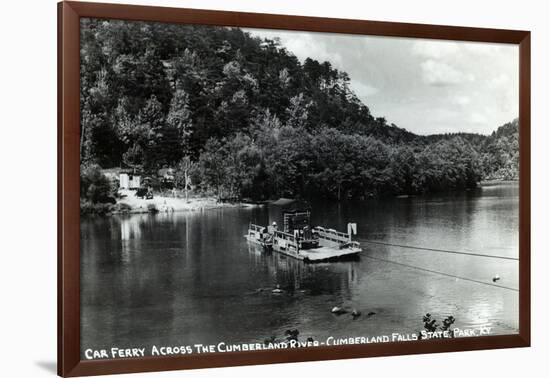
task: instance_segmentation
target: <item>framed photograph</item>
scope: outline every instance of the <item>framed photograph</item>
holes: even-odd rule
[[[58,6],[58,152],[58,375],[77,376],[530,346],[530,32],[524,31],[91,3],[61,2]]]

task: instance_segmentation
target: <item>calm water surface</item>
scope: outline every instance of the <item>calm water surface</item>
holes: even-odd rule
[[[299,328],[301,337],[313,336],[318,341],[330,336],[341,337],[386,335],[394,332],[411,333],[422,329],[422,316],[428,311],[439,319],[452,314],[458,327],[491,326],[493,334],[518,333],[518,292],[455,278],[450,275],[491,283],[494,275],[500,275],[499,285],[518,289],[518,263],[514,261],[440,253],[365,243],[371,241],[514,257],[518,257],[518,185],[509,183],[484,187],[480,190],[463,194],[378,200],[337,204],[325,203],[313,204],[312,223],[345,231],[347,222],[358,222],[358,240],[363,242],[364,251],[359,261],[307,264],[275,253],[267,255],[248,245],[243,237],[250,221],[263,224],[277,220],[278,212],[273,208],[231,208],[192,213],[120,216],[82,219],[81,231],[81,348],[141,347],[202,344],[260,342],[273,335],[281,337],[288,328]],[[377,315],[352,320],[349,315],[335,316],[329,311],[335,305],[358,309],[364,314],[373,311]],[[287,292],[276,296],[270,292],[277,284]],[[446,275],[416,269],[411,266],[432,270]]]

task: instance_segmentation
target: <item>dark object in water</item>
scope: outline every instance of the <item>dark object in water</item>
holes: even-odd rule
[[[351,314],[353,318],[354,319],[355,319],[361,316],[361,312],[355,309],[354,309]]]
[[[427,313],[423,318],[424,325],[424,329],[429,332],[444,331],[448,331],[452,325],[457,320],[451,315],[444,319],[442,325],[438,324],[436,319],[432,317],[430,313]],[[450,335],[444,337],[454,337],[452,333]]]
[[[264,341],[264,345],[267,345],[275,343],[276,339],[276,338],[274,335],[270,337],[265,339]]]
[[[375,315],[376,313],[372,311],[368,313],[367,316],[370,316],[368,317]]]
[[[445,320],[444,318],[443,324],[441,328],[441,329],[445,331],[449,329],[451,326],[451,325],[455,323],[455,318],[452,316],[448,316]]]
[[[297,329],[293,329],[291,330],[287,330],[285,331],[285,335],[287,339],[287,341],[295,340],[296,342],[298,339],[299,332]]]

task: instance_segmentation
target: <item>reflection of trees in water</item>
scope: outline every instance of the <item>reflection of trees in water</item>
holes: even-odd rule
[[[83,222],[83,229],[86,233],[83,249],[81,285],[82,303],[82,339],[87,347],[107,347],[114,345],[121,347],[135,346],[136,340],[157,340],[170,333],[160,331],[169,327],[180,315],[176,307],[186,307],[177,303],[179,290],[177,278],[181,272],[181,254],[186,251],[186,233],[174,232],[175,220],[168,215],[152,216],[145,214],[125,217],[113,217]],[[188,222],[184,221],[183,226],[188,233]],[[165,237],[171,235],[170,239]]]
[[[123,218],[119,219],[120,227],[120,239],[124,241],[132,239],[141,239],[141,228],[142,218],[138,216],[130,216],[132,217]]]

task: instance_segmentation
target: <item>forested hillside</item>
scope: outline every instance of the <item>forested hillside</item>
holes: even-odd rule
[[[350,89],[350,77],[328,63],[306,58],[303,64],[276,41],[255,38],[237,28],[190,26],[83,19],[81,31],[81,160],[83,167],[98,166],[103,168],[130,167],[149,175],[164,167],[192,170],[194,189],[213,193],[220,197],[265,199],[282,196],[301,197],[319,196],[336,199],[472,188],[483,178],[517,179],[517,120],[504,126],[490,136],[468,134],[419,136],[387,122],[384,117],[375,117]]]
[[[516,118],[515,120],[500,127],[488,137],[486,139],[482,147],[483,159],[483,177],[486,179],[511,180],[519,180],[519,122]]]

